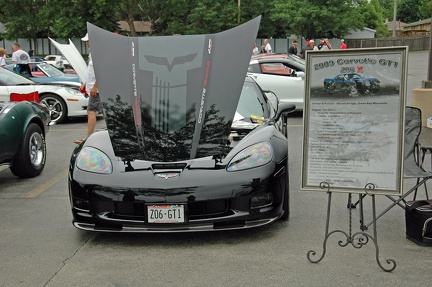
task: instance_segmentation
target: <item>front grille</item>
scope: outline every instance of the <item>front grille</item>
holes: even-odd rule
[[[212,200],[208,201],[204,201],[190,202],[187,205],[187,211],[189,219],[199,218],[203,218],[225,214],[228,210],[229,202],[228,200]],[[114,210],[113,215],[115,218],[126,219],[135,219],[142,220],[146,214],[145,211],[146,208],[145,203],[129,202],[125,202],[114,202]]]
[[[122,217],[139,218],[143,218],[145,214],[145,206],[143,203],[125,202],[115,202],[114,207],[114,214],[119,216]]]
[[[228,200],[209,200],[211,201],[206,201],[192,202],[188,203],[188,210],[189,218],[196,217],[201,217],[212,216],[220,214],[222,214],[228,211]]]

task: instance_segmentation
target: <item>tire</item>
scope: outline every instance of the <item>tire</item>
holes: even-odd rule
[[[328,82],[325,86],[325,91],[330,94],[334,93],[336,89],[336,84],[333,82],[329,83]]]
[[[23,137],[17,154],[10,169],[14,175],[23,178],[34,177],[38,175],[43,171],[45,164],[47,152],[45,138],[41,128],[35,123],[31,123],[28,127]]]
[[[365,80],[363,84],[363,94],[367,95],[370,94],[372,89],[371,90],[372,84],[369,82],[371,81]]]
[[[53,94],[45,94],[40,97],[40,103],[44,105],[49,109],[51,117],[51,122],[58,123],[56,124],[61,123],[65,121],[67,117],[67,106],[65,102],[60,96]]]

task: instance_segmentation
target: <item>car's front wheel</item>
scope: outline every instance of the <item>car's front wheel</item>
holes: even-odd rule
[[[49,110],[51,117],[51,122],[58,123],[64,122],[67,116],[67,107],[65,102],[60,96],[53,94],[45,94],[40,97],[40,103],[46,106]]]
[[[10,169],[14,175],[24,178],[37,176],[43,171],[45,164],[47,152],[46,151],[46,144],[44,135],[41,128],[36,123],[31,123],[28,127],[23,137],[17,154]]]

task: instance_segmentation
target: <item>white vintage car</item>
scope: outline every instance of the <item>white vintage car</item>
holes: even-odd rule
[[[45,55],[44,62],[45,62],[54,66],[59,69],[70,68],[70,65],[66,58],[61,55],[47,55],[46,57]]]
[[[295,104],[297,110],[303,110],[304,105],[305,87],[305,61],[297,56],[284,54],[261,54],[252,56],[248,69],[248,75],[252,77],[261,87],[264,90],[269,90],[275,93],[281,102],[287,102]]]
[[[21,100],[38,101],[48,107],[51,115],[51,122],[60,123],[64,121],[69,117],[87,116],[87,110],[88,100],[79,90],[79,83],[61,84],[55,85],[51,83],[44,84],[35,82],[27,78],[6,69],[0,67],[0,101],[12,101]]]

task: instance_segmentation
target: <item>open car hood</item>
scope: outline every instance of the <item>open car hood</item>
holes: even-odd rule
[[[171,162],[217,155],[225,154],[231,126],[243,85],[253,45],[255,41],[261,17],[257,18],[237,27],[217,34],[150,37],[127,37],[106,31],[88,23],[89,38],[91,42],[92,58],[100,96],[102,101],[108,130],[115,155],[127,159],[137,159],[162,162]]]
[[[85,78],[87,66],[81,54],[71,40],[69,38],[69,44],[61,44],[50,38],[49,38],[53,44],[68,61],[69,63],[73,68],[76,72],[81,82],[81,83],[85,83]]]

